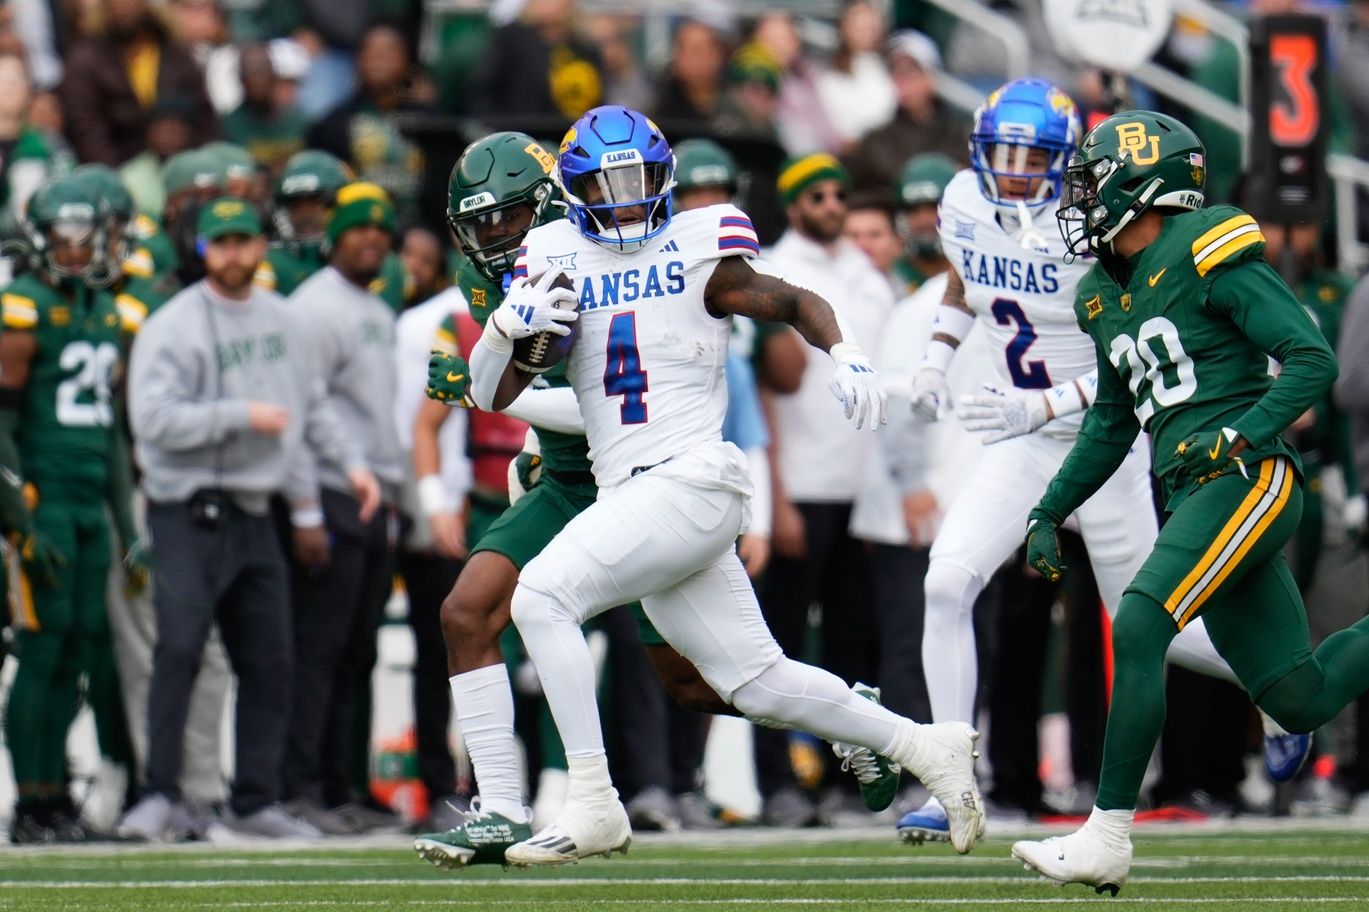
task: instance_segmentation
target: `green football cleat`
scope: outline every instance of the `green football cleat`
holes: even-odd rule
[[[897,793],[901,775],[901,767],[867,748],[843,743],[833,743],[833,751],[842,761],[842,771],[852,770],[857,778],[862,798],[867,808],[872,812],[882,812],[891,805]],[[851,689],[858,695],[876,703],[880,703],[880,689],[857,682]]]
[[[515,821],[496,813],[473,810],[467,814],[466,822],[461,826],[442,833],[422,835],[416,838],[414,847],[421,857],[441,869],[450,870],[475,864],[498,864],[507,866],[504,855],[510,846],[531,838],[532,831],[529,823]]]

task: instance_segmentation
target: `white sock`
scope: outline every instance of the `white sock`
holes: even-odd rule
[[[840,679],[825,670],[783,657],[733,694],[732,704],[749,718],[764,720],[769,727],[783,727],[810,732],[829,741],[837,741],[870,748],[885,755],[895,741],[903,719],[879,705],[856,694]]]
[[[603,756],[605,751],[596,696],[596,678],[593,658],[578,619],[570,608],[545,595],[534,591],[520,584],[512,598],[512,615],[527,652],[535,667],[555,723],[569,758]]]
[[[1104,810],[1095,806],[1092,811],[1084,827],[1102,836],[1110,842],[1119,843],[1127,843],[1133,826],[1135,810]]]
[[[527,822],[528,814],[523,802],[514,727],[514,705],[506,666],[501,663],[450,677],[450,681],[459,728],[472,763],[483,809],[519,822]]]
[[[605,753],[601,752],[597,754],[585,755],[567,755],[568,788],[566,797],[568,802],[577,800],[597,802],[607,800],[616,800],[617,793],[612,784]]]

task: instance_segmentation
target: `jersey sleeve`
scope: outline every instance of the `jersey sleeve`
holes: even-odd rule
[[[1200,223],[1200,234],[1191,242],[1191,252],[1195,269],[1200,278],[1210,280],[1222,268],[1263,257],[1265,238],[1254,218],[1241,210],[1229,205],[1202,211],[1203,217]]]
[[[0,298],[0,319],[6,329],[28,331],[36,328],[38,321],[38,310],[36,301],[32,298],[13,292],[5,292]]]
[[[253,283],[256,287],[272,291],[277,290],[279,283],[278,276],[274,267],[267,259],[263,259],[254,274]]]
[[[710,207],[717,212],[716,225],[711,226],[714,230],[715,250],[708,251],[715,257],[742,256],[749,258],[757,258],[760,253],[759,241],[750,217],[737,207],[729,205]]]
[[[1095,338],[1098,372],[1097,398],[1085,415],[1077,440],[1037,506],[1058,525],[1090,498],[1115,472],[1125,459],[1140,430],[1129,389],[1109,360],[1100,342]]]
[[[455,322],[455,318],[451,313],[443,318],[436,331],[432,344],[433,350],[449,356],[454,356],[460,354]]]
[[[122,271],[124,275],[135,278],[149,278],[155,274],[154,256],[148,247],[139,245],[136,250],[125,259],[122,265]]]
[[[1251,343],[1281,363],[1280,374],[1261,398],[1231,426],[1254,447],[1264,447],[1322,398],[1338,375],[1335,356],[1317,325],[1272,267],[1261,259],[1223,267],[1209,286],[1209,308],[1228,317]]]

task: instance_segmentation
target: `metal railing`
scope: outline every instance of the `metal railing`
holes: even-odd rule
[[[1326,167],[1333,184],[1338,262],[1341,271],[1358,277],[1369,265],[1369,246],[1359,237],[1359,204],[1362,191],[1369,191],[1369,162],[1349,155],[1333,153],[1327,156]]]
[[[1004,49],[1004,67],[1006,79],[1013,79],[1028,75],[1030,67],[1030,46],[1025,30],[1013,19],[989,8],[978,0],[925,0],[930,4],[953,16],[966,26],[983,31],[1002,44]]]

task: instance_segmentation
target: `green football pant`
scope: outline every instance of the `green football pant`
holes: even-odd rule
[[[1276,456],[1255,466],[1249,479],[1228,473],[1198,489],[1181,504],[1160,533],[1154,551],[1125,594],[1113,623],[1114,683],[1097,803],[1101,809],[1134,809],[1146,767],[1162,729],[1165,715],[1164,660],[1171,640],[1193,617],[1202,616],[1215,646],[1259,706],[1290,731],[1312,731],[1369,688],[1369,618],[1327,640],[1314,653],[1310,650],[1304,605],[1280,550],[1299,525],[1303,495],[1289,460]]]
[[[19,664],[6,712],[5,731],[21,801],[58,795],[64,789],[66,774],[66,736],[77,711],[80,675],[89,670],[94,643],[108,639],[105,589],[110,557],[107,525],[101,496],[77,503],[50,498],[40,501],[34,513],[34,524],[60,552],[67,562],[58,574],[58,585],[51,588],[33,585],[24,573],[19,573],[16,652]]]

